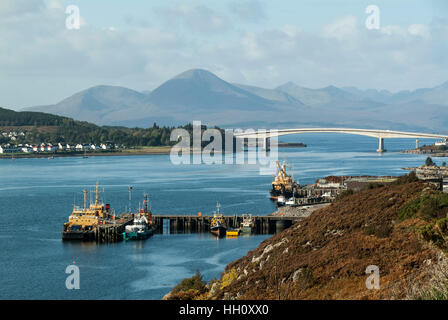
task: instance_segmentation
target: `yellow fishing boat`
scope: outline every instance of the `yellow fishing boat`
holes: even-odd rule
[[[219,212],[220,206],[219,201],[217,204],[217,210],[214,214],[211,220],[210,225],[210,232],[214,234],[219,237],[224,236],[226,233],[227,228],[225,220],[223,215]]]
[[[234,229],[236,230],[227,230],[226,232],[226,236],[229,237],[238,237],[240,233],[240,230],[238,229]]]
[[[74,204],[72,213],[69,217],[69,221],[64,224],[62,235],[63,240],[94,240],[94,229],[100,224],[107,220],[114,218],[115,214],[114,212],[110,210],[110,205],[99,201],[99,187],[97,182],[95,192],[95,202],[91,203],[87,208],[87,190],[83,189],[84,199],[84,205],[82,208]]]

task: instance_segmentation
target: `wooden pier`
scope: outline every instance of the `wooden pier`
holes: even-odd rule
[[[212,216],[179,215],[178,215],[153,215],[153,220],[156,226],[156,233],[202,233],[209,232],[210,227],[210,223]],[[287,228],[300,219],[301,218],[295,217],[271,216],[253,216],[255,224],[254,231],[255,234],[273,234],[278,233]],[[228,228],[239,228],[243,218],[241,215],[235,215],[231,216],[224,216]]]

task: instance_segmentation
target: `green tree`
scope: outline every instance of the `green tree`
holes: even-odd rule
[[[428,166],[436,166],[436,165],[433,161],[431,157],[428,156],[425,162],[425,165]]]

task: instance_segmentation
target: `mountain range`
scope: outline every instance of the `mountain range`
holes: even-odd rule
[[[386,90],[362,90],[355,87],[340,87],[330,86],[318,89],[313,89],[300,86],[292,82],[288,82],[275,88],[264,88],[227,82],[209,71],[198,69],[192,69],[184,72],[165,82],[152,91],[147,90],[140,92],[123,87],[102,85],[89,88],[73,95],[53,105],[37,106],[25,108],[26,110],[39,111],[65,116],[102,125],[119,125],[131,127],[138,126],[145,127],[152,126],[154,122],[163,125],[179,125],[199,120],[208,125],[274,128],[297,126],[343,126],[347,127],[446,132],[448,123],[448,81],[436,87],[393,93]]]

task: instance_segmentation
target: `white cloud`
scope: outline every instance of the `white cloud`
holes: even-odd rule
[[[399,26],[392,25],[388,25],[380,28],[380,32],[385,35],[392,36],[406,36],[407,34],[407,30]]]
[[[350,15],[339,19],[327,25],[323,29],[323,33],[325,37],[340,39],[344,39],[345,38],[354,36],[360,28],[358,25],[356,17]]]
[[[428,27],[422,24],[413,24],[408,27],[408,30],[409,34],[416,36],[419,36],[424,38],[428,38],[430,34]]]

